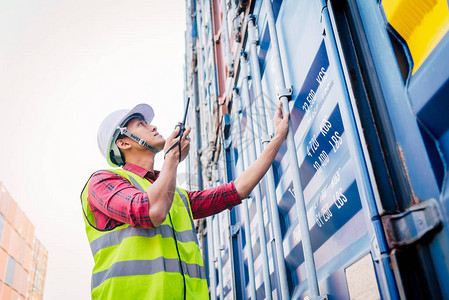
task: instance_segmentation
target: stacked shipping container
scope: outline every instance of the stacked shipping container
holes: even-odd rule
[[[11,197],[2,183],[0,183],[0,286],[0,299],[42,299],[47,260],[47,251],[34,236],[34,226]]]
[[[186,62],[186,95],[193,100],[188,122],[194,131],[188,165],[190,189],[211,187],[234,179],[257,158],[273,130],[271,122],[273,108],[279,100],[292,115],[289,137],[263,181],[240,206],[198,223],[198,232],[208,273],[211,299],[284,299],[309,297],[315,299],[380,298],[442,299],[449,296],[449,233],[447,228],[449,201],[448,177],[449,139],[449,70],[447,55],[449,48],[449,9],[446,1],[408,1],[384,0],[381,5],[375,0],[320,1],[274,0],[187,0]]]
[[[32,257],[33,255],[32,267],[28,277],[27,299],[43,299],[43,295],[46,272],[47,267],[48,251],[38,239],[34,237],[33,252]]]

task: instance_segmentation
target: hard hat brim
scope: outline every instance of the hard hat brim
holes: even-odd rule
[[[123,122],[130,116],[134,114],[140,114],[144,117],[146,124],[150,124],[154,117],[154,112],[151,106],[147,104],[138,104],[125,115],[122,119],[118,125],[119,126],[124,126]]]

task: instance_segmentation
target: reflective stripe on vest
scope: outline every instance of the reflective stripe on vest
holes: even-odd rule
[[[130,225],[124,224],[110,230],[96,229],[94,219],[88,203],[88,183],[82,194],[82,200],[86,229],[95,263],[92,278],[92,299],[125,299],[129,296],[134,298],[145,299],[155,298],[162,299],[177,299],[183,296],[183,281],[181,273],[185,275],[187,299],[208,299],[208,290],[206,278],[206,271],[203,263],[187,194],[181,189],[176,189],[170,213],[173,225],[168,218],[161,225],[153,229],[136,228]],[[135,174],[122,169],[108,170],[118,174],[130,181],[140,191],[145,192],[151,183]],[[179,251],[181,259],[179,262],[175,251]],[[175,250],[175,243],[176,239],[180,250]]]
[[[151,230],[139,228],[136,228],[130,225],[127,227],[114,231],[108,232],[91,242],[90,245],[92,252],[93,257],[102,249],[108,247],[114,246],[120,244],[125,238],[133,236],[149,237],[153,237],[159,234],[164,238],[173,237],[173,229],[169,225],[163,224]],[[177,232],[176,233],[177,240],[183,243],[194,242],[198,245],[197,238],[196,234],[191,230],[185,230],[187,231]]]
[[[177,259],[169,259],[161,257],[150,261],[134,260],[136,261],[123,261],[114,263],[110,268],[104,271],[93,274],[92,279],[92,289],[98,286],[106,280],[110,278],[120,276],[143,275],[149,275],[161,272],[165,272],[180,273],[179,260]],[[182,261],[183,269],[186,274],[191,278],[206,279],[206,272],[204,267],[201,267],[195,264],[188,264]],[[135,271],[139,269],[139,273]]]

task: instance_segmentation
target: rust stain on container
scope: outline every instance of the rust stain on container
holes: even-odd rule
[[[408,170],[406,163],[406,160],[405,155],[400,145],[398,143],[397,147],[400,159],[401,159],[402,168],[403,168],[407,183],[408,184],[412,200],[412,205],[416,205],[420,203],[421,203],[420,199],[417,197],[412,188],[412,187]]]

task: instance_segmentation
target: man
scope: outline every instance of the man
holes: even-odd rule
[[[191,129],[187,128],[183,135],[179,138],[180,128],[176,129],[166,140],[157,132],[157,127],[151,124],[154,114],[152,108],[145,104],[140,104],[130,110],[119,110],[107,116],[100,126],[97,137],[100,150],[110,165],[114,167],[123,166],[123,168],[98,171],[91,176],[82,193],[81,197],[86,229],[95,263],[92,278],[92,299],[208,299],[208,290],[205,271],[193,223],[193,218],[203,218],[233,207],[246,198],[268,170],[288,132],[288,115],[283,116],[280,101],[273,118],[275,135],[258,159],[233,182],[201,191],[187,191],[176,187],[176,174],[178,165],[188,154],[190,146],[189,136]],[[162,149],[165,155],[163,165],[160,171],[153,170],[155,155]]]

